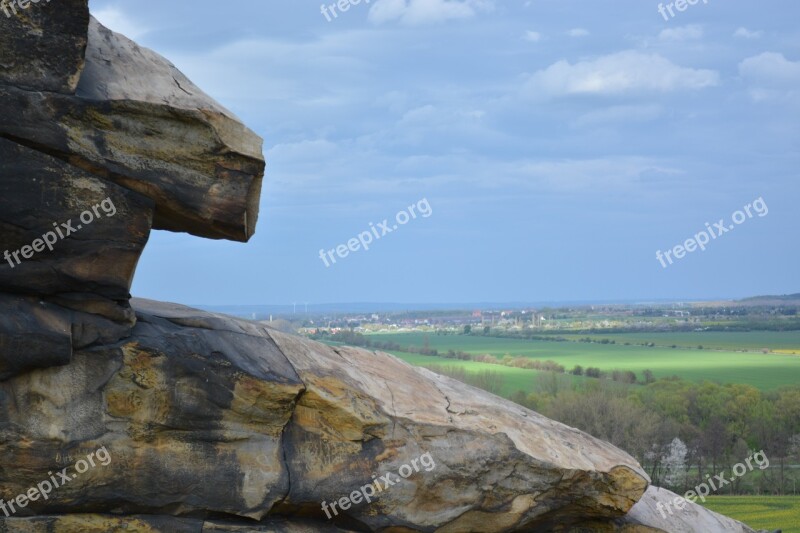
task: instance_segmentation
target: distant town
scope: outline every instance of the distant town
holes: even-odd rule
[[[370,312],[362,309],[350,311],[319,311],[307,304],[271,309],[259,306],[214,308],[253,320],[269,323],[278,328],[304,335],[333,334],[344,330],[367,334],[417,332],[436,332],[446,334],[474,333],[520,335],[539,333],[612,333],[658,331],[715,331],[792,330],[800,329],[800,295],[757,297],[734,301],[698,302],[678,302],[651,304],[618,304],[505,308],[493,307],[466,309],[392,310]]]

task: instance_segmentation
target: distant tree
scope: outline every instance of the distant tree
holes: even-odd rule
[[[484,336],[489,334],[491,330],[490,326],[485,326],[483,329]]]
[[[665,446],[675,434],[675,425],[663,420],[656,414],[628,400],[625,388],[612,385],[604,381],[592,381],[582,390],[562,389],[556,398],[538,405],[536,410],[548,417],[587,432],[596,437],[607,441],[631,453],[643,463],[648,450]]]
[[[715,417],[710,420],[702,431],[700,439],[701,452],[706,461],[710,461],[710,474],[716,474],[724,456],[727,444],[730,440],[730,436],[722,419]],[[704,472],[702,466],[698,470],[698,480],[702,481]]]
[[[599,368],[592,367],[588,367],[585,372],[586,377],[596,378],[600,378],[601,376],[601,372]]]
[[[584,374],[583,366],[577,365],[569,372],[573,375],[580,376]]]
[[[472,330],[472,326],[470,325],[465,325],[463,331],[465,335],[469,335],[470,334]]]
[[[652,371],[648,369],[645,369],[642,373],[643,375],[645,385],[646,384],[654,383],[656,380],[654,375]]]
[[[426,365],[426,368],[438,374],[450,377],[464,383],[468,383],[468,374],[463,366],[454,366],[432,365]]]
[[[522,390],[518,390],[510,395],[508,399],[515,403],[519,404],[519,405],[527,407],[527,396],[526,392]]]
[[[489,370],[482,370],[474,374],[469,374],[467,377],[467,383],[481,389],[494,394],[500,394],[504,384],[504,379],[498,372]]]
[[[557,372],[549,371],[540,372],[536,377],[536,390],[540,395],[549,396],[554,398],[558,397],[560,392],[570,389],[571,382],[568,377],[559,375]]]
[[[664,483],[672,487],[681,487],[685,484],[686,466],[686,457],[688,450],[685,444],[676,436],[668,447],[667,453],[662,459],[662,463],[664,470]]]

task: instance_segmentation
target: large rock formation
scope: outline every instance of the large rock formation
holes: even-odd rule
[[[1,309],[25,310],[0,317],[0,379],[29,369],[69,363],[73,350],[99,342],[113,342],[127,335],[136,320],[128,302],[133,272],[152,228],[188,232],[199,236],[246,241],[254,233],[264,166],[260,139],[228,111],[203,93],[165,59],[106,29],[89,16],[86,0],[71,0],[57,6],[29,4],[10,17],[0,15],[0,230],[5,248],[0,268]],[[43,337],[25,344],[23,337],[34,323],[42,327]]]
[[[203,93],[163,58],[108,30],[89,17],[86,0],[66,0],[59,7],[30,3],[13,16],[0,18],[0,235],[8,250],[0,262],[0,532],[203,532],[418,531],[447,533],[537,531],[753,531],[695,506],[684,516],[661,519],[654,504],[663,494],[646,491],[650,480],[632,457],[608,444],[477,389],[406,364],[387,354],[328,346],[270,330],[262,325],[174,305],[130,299],[131,279],[152,227],[244,242],[254,233],[264,164],[260,139],[234,116]]]

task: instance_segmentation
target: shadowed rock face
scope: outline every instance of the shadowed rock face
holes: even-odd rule
[[[17,310],[17,315],[0,316],[0,380],[31,369],[69,363],[74,349],[116,341],[128,335],[136,320],[128,302],[134,272],[152,228],[186,232],[205,237],[246,241],[254,234],[264,165],[260,138],[223,107],[204,94],[164,58],[107,29],[89,16],[86,0],[29,3],[7,17],[0,8],[0,234],[0,310]]]
[[[16,518],[0,521],[0,531],[20,532],[31,533],[106,533],[114,531],[124,531],[128,533],[345,533],[350,531],[326,524],[302,520],[271,519],[259,524],[254,523],[244,526],[220,520],[208,520],[146,515],[134,515],[127,517],[93,514],[72,514],[59,516],[30,518]]]
[[[103,27],[92,18],[89,24],[85,66],[75,95],[28,91],[0,80],[0,100],[4,117],[0,125],[0,135],[57,156],[98,176],[150,197],[156,204],[154,228],[186,232],[205,237],[246,241],[254,233],[264,165],[259,138],[230,113],[203,93],[162,57]]]
[[[0,261],[0,532],[326,532],[347,531],[489,533],[520,531],[753,531],[696,506],[686,515],[661,519],[655,505],[671,494],[647,489],[649,479],[633,458],[615,447],[487,393],[402,362],[388,354],[328,346],[267,329],[263,325],[174,305],[130,298],[131,281],[152,227],[244,242],[254,233],[264,164],[260,138],[162,58],[90,19],[86,0],[31,3],[10,18],[0,12],[0,239],[7,249]]]
[[[86,0],[58,0],[52,3],[30,4],[26,10],[6,3],[5,10],[0,9],[0,83],[30,90],[37,90],[73,94],[83,69],[89,18],[89,10]]]
[[[154,203],[149,198],[104,180],[55,158],[0,137],[0,227],[2,231],[4,249],[9,252],[0,265],[0,290],[48,296],[69,293],[95,294],[108,300],[127,300],[136,265],[149,236]],[[40,251],[13,253],[41,238],[47,234],[51,242],[40,245]]]

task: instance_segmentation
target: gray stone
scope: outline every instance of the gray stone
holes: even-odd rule
[[[11,85],[31,91],[48,91],[69,94],[74,93],[83,68],[89,18],[89,10],[86,0],[40,0],[30,3],[24,9],[13,3],[4,3],[6,10],[0,9],[0,85]],[[0,113],[0,125],[4,119]]]

